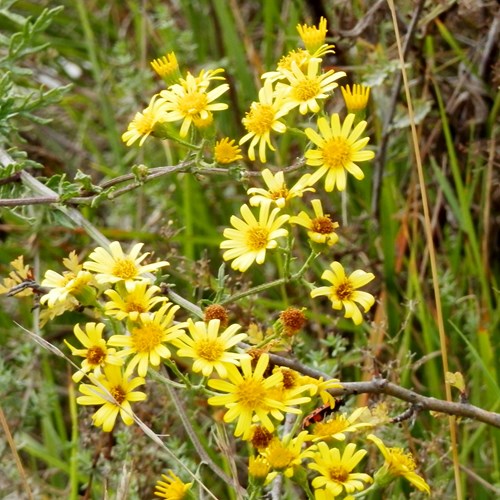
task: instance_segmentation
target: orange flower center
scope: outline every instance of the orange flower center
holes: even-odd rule
[[[278,190],[274,191],[270,191],[270,195],[271,199],[276,200],[282,198],[287,198],[289,193],[288,189],[284,186]]]
[[[269,240],[269,232],[266,228],[260,227],[252,227],[247,232],[246,239],[246,243],[249,249],[253,251],[256,251],[264,249],[267,247]]]
[[[334,223],[331,220],[329,216],[321,216],[311,220],[311,231],[321,234],[330,234],[334,231],[335,227]]]
[[[347,280],[342,283],[338,285],[335,291],[335,293],[339,300],[343,301],[344,300],[350,300],[353,290],[352,284]]]
[[[352,155],[352,148],[343,137],[335,137],[328,140],[323,147],[323,157],[325,166],[332,169],[339,168],[345,168],[350,163]]]
[[[97,346],[93,346],[88,349],[87,353],[86,358],[89,364],[96,366],[100,365],[105,359],[106,357],[106,353],[101,347]]]
[[[121,405],[126,399],[127,392],[120,386],[117,386],[110,388],[110,393],[119,405]]]
[[[341,466],[336,466],[338,467],[330,467],[328,470],[329,475],[331,480],[339,483],[343,483],[347,481],[349,477],[349,473],[345,468]]]

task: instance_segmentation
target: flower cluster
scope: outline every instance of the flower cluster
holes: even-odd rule
[[[66,270],[61,273],[48,269],[41,283],[42,324],[68,311],[77,311],[87,319],[73,326],[76,342],[64,339],[69,351],[80,363],[72,378],[79,386],[78,404],[99,407],[92,416],[93,424],[108,433],[114,429],[118,415],[126,426],[136,419],[132,406],[148,397],[142,390],[151,371],[166,365],[177,375],[179,386],[202,391],[210,407],[221,407],[221,421],[234,427],[233,436],[247,442],[249,450],[248,483],[253,498],[280,473],[304,488],[310,498],[326,499],[387,486],[401,475],[420,490],[429,493],[429,486],[415,471],[417,466],[412,455],[398,448],[386,448],[382,440],[373,434],[362,436],[377,425],[377,419],[367,407],[339,409],[343,404],[331,392],[343,388],[338,379],[313,378],[276,363],[271,352],[284,344],[288,349],[307,323],[305,308],[287,307],[267,333],[252,331],[252,325],[231,323],[229,311],[217,302],[206,307],[202,318],[192,316],[197,307],[181,310],[182,300],[174,304],[165,289],[155,283],[155,273],[170,266],[166,260],[153,261],[138,242],[127,253],[116,240],[107,246],[95,248],[82,263],[74,251],[62,262]],[[255,264],[263,265],[271,252],[279,250],[285,255],[284,276],[274,284],[286,285],[295,282],[308,287],[311,299],[326,297],[333,312],[344,310],[344,316],[358,326],[375,302],[375,296],[360,289],[372,281],[375,274],[358,269],[348,274],[340,262],[330,257],[342,240],[337,231],[341,224],[326,206],[332,202],[324,194],[347,189],[348,174],[358,181],[365,176],[358,164],[372,159],[375,154],[366,147],[370,139],[364,135],[367,124],[358,114],[366,107],[370,90],[358,85],[342,89],[348,112],[343,119],[338,113],[328,115],[326,105],[346,72],[321,69],[323,56],[333,52],[334,46],[325,43],[327,21],[322,18],[318,26],[299,25],[297,29],[305,47],[288,52],[278,63],[276,69],[262,75],[263,85],[242,121],[246,132],[238,143],[227,137],[216,140],[212,132],[213,114],[229,107],[217,100],[230,89],[220,69],[182,74],[174,52],[151,62],[151,66],[166,85],[134,118],[121,138],[129,146],[138,141],[141,147],[148,136],[183,141],[190,134],[190,142],[209,137],[214,162],[223,166],[243,159],[239,146],[248,142],[248,159],[266,163],[268,150],[275,151],[274,134],[285,134],[297,120],[315,124],[300,132],[307,144],[302,165],[284,170],[261,169],[261,184],[247,188],[248,202],[243,204],[223,232],[222,259],[231,262],[232,269],[244,273]],[[183,498],[190,494],[191,483],[184,483],[171,470],[157,482],[155,495],[162,498]],[[357,470],[368,451],[359,447],[359,441],[376,443],[386,461],[374,475]],[[0,287],[0,294],[31,280],[30,271],[22,260],[16,260],[10,277]],[[297,258],[294,254],[294,235],[307,234],[311,254],[297,272],[291,272]],[[305,280],[305,273],[322,253],[329,258],[320,277],[329,284],[317,287]],[[307,170],[291,182],[290,178],[303,166]],[[178,362],[189,367],[183,372],[177,368]]]

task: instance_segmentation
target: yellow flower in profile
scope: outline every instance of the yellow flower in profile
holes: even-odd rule
[[[216,142],[214,149],[214,157],[216,162],[223,165],[229,164],[242,159],[241,150],[238,145],[235,144],[235,140],[226,137]]]
[[[176,339],[173,342],[175,346],[179,348],[177,355],[180,357],[187,357],[195,359],[192,368],[194,372],[200,372],[206,377],[210,376],[215,368],[220,377],[225,378],[227,375],[227,364],[239,365],[241,359],[250,358],[249,354],[243,353],[229,352],[230,349],[240,342],[246,339],[247,335],[243,333],[237,334],[241,326],[236,324],[231,325],[219,335],[220,320],[216,319],[209,320],[208,324],[202,321],[194,323],[192,319],[188,319],[187,324],[189,335],[184,332]]]
[[[274,202],[278,208],[284,208],[287,202],[295,197],[302,197],[304,192],[309,191],[316,191],[308,185],[310,174],[306,174],[299,179],[289,190],[284,178],[284,171],[278,171],[275,175],[268,169],[264,169],[261,174],[264,181],[268,189],[256,188],[252,188],[248,189],[247,194],[252,195],[249,201],[252,206],[258,206],[262,203],[270,201]]]
[[[259,158],[262,163],[266,163],[266,146],[273,151],[275,150],[271,142],[270,135],[272,130],[278,133],[284,133],[286,130],[286,125],[279,119],[287,114],[289,109],[281,97],[275,98],[271,80],[266,80],[263,87],[259,90],[259,101],[252,103],[250,109],[242,120],[242,122],[247,132],[239,141],[240,145],[251,139],[248,151],[249,159],[255,161],[255,154],[254,149],[258,144],[259,150]]]
[[[302,71],[295,62],[292,63],[291,70],[283,70],[289,84],[278,82],[276,86],[276,93],[284,98],[285,102],[290,104],[290,110],[299,107],[299,112],[303,115],[310,111],[316,114],[321,110],[317,100],[327,98],[339,84],[335,81],[347,75],[342,71],[337,72],[330,70],[321,74],[319,70],[320,61],[316,58],[312,58],[308,61],[306,73]]]
[[[104,369],[104,374],[98,378],[90,374],[93,384],[81,384],[78,389],[83,395],[76,398],[77,404],[84,405],[100,405],[101,407],[92,415],[93,424],[98,427],[102,427],[103,431],[110,432],[114,427],[118,413],[125,425],[131,425],[134,421],[132,413],[131,402],[136,402],[146,400],[146,394],[140,391],[134,391],[137,387],[145,383],[144,379],[140,377],[135,377],[129,380],[129,373],[122,371],[121,367],[113,365],[107,365]]]
[[[135,142],[140,139],[139,146],[142,146],[149,135],[153,133],[156,125],[164,122],[166,117],[166,109],[163,102],[155,95],[151,100],[149,105],[141,112],[137,112],[132,120],[127,127],[127,131],[122,134],[122,140],[127,146],[131,146]]]
[[[242,436],[242,440],[248,440],[252,432],[252,422],[260,422],[268,431],[273,432],[275,427],[269,416],[270,413],[277,420],[283,420],[283,412],[300,414],[300,410],[293,407],[295,400],[278,401],[270,397],[270,392],[273,387],[281,382],[282,378],[281,372],[274,373],[268,377],[264,376],[269,364],[269,355],[265,353],[260,356],[254,369],[252,369],[252,361],[248,359],[242,359],[240,369],[232,365],[227,365],[227,380],[208,380],[209,387],[227,394],[219,394],[208,399],[209,404],[215,406],[225,406],[228,410],[224,416],[224,421],[229,423],[237,419],[234,435],[237,437]]]
[[[330,282],[333,286],[324,286],[311,290],[311,297],[326,296],[331,300],[333,309],[338,310],[345,308],[345,318],[351,318],[355,325],[359,325],[362,321],[362,316],[356,302],[362,306],[366,313],[374,303],[375,297],[367,292],[356,290],[374,279],[374,274],[360,270],[356,270],[347,277],[343,267],[340,263],[335,261],[330,266],[332,270],[325,270],[322,275],[322,279]]]
[[[282,215],[278,216],[280,209],[275,207],[270,213],[270,202],[261,204],[258,221],[255,217],[248,206],[245,203],[240,209],[243,220],[233,215],[230,220],[234,228],[226,228],[223,234],[226,239],[220,245],[220,249],[227,249],[222,256],[224,260],[234,260],[231,265],[233,269],[244,272],[255,262],[262,264],[265,260],[266,254],[266,250],[276,248],[278,245],[276,239],[287,235],[288,231],[280,226],[289,220],[289,215]]]
[[[180,307],[171,303],[166,303],[157,311],[151,314],[150,318],[143,318],[130,329],[130,335],[114,335],[108,340],[108,345],[116,347],[122,347],[126,348],[118,352],[118,356],[123,357],[133,355],[126,369],[132,371],[137,365],[138,369],[138,374],[142,377],[146,376],[149,364],[155,367],[159,366],[161,359],[167,359],[171,357],[171,353],[165,343],[171,342],[182,334],[184,323],[174,324],[173,322],[175,313]]]
[[[249,458],[248,473],[251,479],[253,479],[256,484],[262,485],[269,482],[278,474],[274,473],[270,473],[271,466],[264,457],[259,455],[260,456],[250,456]]]
[[[8,294],[14,288],[24,282],[33,280],[33,272],[29,265],[24,265],[24,257],[22,254],[9,263],[13,270],[9,273],[9,277],[3,279],[3,284],[0,282],[0,294]],[[15,293],[16,297],[20,297],[33,295],[33,290],[29,287],[26,288]]]
[[[308,229],[307,233],[309,237],[313,242],[330,246],[334,245],[338,240],[338,236],[335,232],[335,229],[339,227],[338,223],[331,220],[330,215],[324,214],[321,202],[319,199],[315,199],[311,201],[315,216],[316,217],[312,218],[304,211],[300,212],[298,216],[292,216],[289,221],[292,224],[298,224]]]
[[[368,428],[374,426],[370,423],[364,422],[356,422],[361,416],[369,412],[368,407],[360,407],[355,410],[348,416],[342,413],[334,414],[332,417],[320,422],[317,422],[314,427],[311,434],[313,441],[333,439],[343,441],[346,439],[345,433],[354,432],[360,429]]]
[[[352,493],[356,491],[361,491],[366,487],[362,482],[369,483],[374,481],[367,473],[353,473],[352,471],[367,453],[364,449],[356,451],[356,444],[350,443],[346,446],[342,454],[338,448],[334,448],[330,449],[324,441],[317,444],[318,451],[313,456],[313,462],[307,464],[309,468],[318,472],[319,476],[315,477],[312,481],[312,485],[314,489],[320,489],[324,488],[326,493],[330,494],[326,498],[333,498],[341,494],[344,489],[348,493]]]
[[[313,25],[314,26],[302,25],[298,24],[296,28],[306,48],[309,52],[314,53],[324,42],[326,37],[327,31],[327,20],[323,17],[321,17],[317,27]]]
[[[294,469],[300,466],[305,458],[312,458],[313,452],[309,449],[303,449],[303,446],[308,437],[308,431],[302,431],[292,440],[290,435],[285,435],[282,439],[274,438],[266,449],[262,452],[262,456],[265,457],[272,469],[278,472],[283,472],[286,477],[292,477],[294,473]]]
[[[135,244],[127,255],[124,253],[119,241],[115,241],[109,244],[108,250],[98,246],[90,255],[87,261],[83,265],[84,269],[97,273],[95,277],[98,283],[102,284],[124,282],[128,290],[132,288],[135,281],[151,281],[145,274],[155,271],[162,267],[169,266],[168,262],[164,261],[143,265],[140,264],[150,253],[139,254],[144,244],[140,243]]]
[[[158,480],[155,487],[155,496],[169,500],[183,500],[190,489],[193,483],[184,483],[170,470],[168,470],[167,475],[163,474],[161,476],[163,480]]]
[[[326,174],[325,181],[325,189],[328,193],[336,187],[341,192],[346,188],[346,171],[353,175],[356,179],[360,180],[364,178],[364,174],[356,162],[371,160],[375,155],[373,151],[363,149],[369,141],[369,137],[359,138],[367,126],[367,121],[360,121],[351,132],[355,116],[351,112],[341,126],[339,114],[332,114],[331,119],[331,126],[325,117],[319,118],[317,123],[320,134],[310,128],[305,129],[306,136],[319,148],[306,151],[305,156],[307,165],[319,167],[311,176],[310,185],[314,184]]]
[[[391,482],[398,477],[403,477],[413,484],[416,488],[430,495],[430,488],[426,481],[414,471],[416,467],[414,459],[411,453],[404,453],[403,448],[387,448],[381,439],[371,433],[366,438],[375,443],[384,457],[385,462],[382,468],[374,476],[375,482],[382,487],[386,487]]]
[[[101,369],[109,364],[119,366],[123,365],[123,360],[116,356],[116,350],[112,348],[107,348],[106,340],[102,338],[103,331],[106,326],[102,323],[97,323],[91,322],[85,324],[85,333],[80,327],[78,323],[74,328],[74,333],[76,337],[84,347],[84,349],[77,349],[64,339],[65,344],[69,347],[73,355],[85,358],[82,362],[81,369],[72,376],[73,382],[80,382],[84,375],[92,372],[98,378],[101,374]]]
[[[110,289],[104,292],[111,300],[105,304],[105,310],[106,314],[119,320],[128,319],[132,321],[137,321],[141,318],[147,318],[153,306],[169,300],[164,296],[154,297],[156,293],[160,292],[160,288],[145,281],[141,282],[133,282],[129,284],[128,289],[118,284],[117,290]]]
[[[301,383],[308,386],[310,391],[311,396],[319,395],[321,399],[323,404],[327,404],[334,409],[337,403],[335,397],[330,394],[329,390],[332,389],[342,388],[342,385],[339,380],[334,378],[325,380],[321,377],[318,379],[303,375],[301,377]]]
[[[178,81],[181,77],[178,62],[174,52],[171,52],[160,58],[155,59],[150,62],[151,66],[158,76],[164,79],[167,84],[172,84]]]
[[[358,84],[354,84],[352,90],[349,85],[342,86],[341,91],[349,114],[350,113],[355,113],[364,110],[366,107],[368,102],[370,91],[370,87],[366,87]]]
[[[207,76],[203,73],[200,77],[195,77],[189,72],[185,79],[181,79],[179,83],[171,85],[168,89],[161,91],[159,100],[162,104],[166,112],[165,121],[169,122],[182,120],[182,123],[179,134],[181,138],[186,137],[191,125],[196,120],[205,120],[210,117],[210,112],[224,110],[228,108],[227,104],[213,102],[229,89],[229,85],[226,82],[207,92],[208,85],[213,76]]]

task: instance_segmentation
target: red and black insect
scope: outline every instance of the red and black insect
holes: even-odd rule
[[[335,399],[335,403],[332,407],[330,404],[325,404],[317,408],[304,418],[302,425],[302,429],[305,429],[311,425],[311,424],[320,422],[333,413],[337,412],[345,403],[345,399]]]

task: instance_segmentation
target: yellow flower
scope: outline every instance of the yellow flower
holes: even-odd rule
[[[327,31],[327,20],[323,17],[321,17],[319,22],[318,27],[314,26],[302,25],[298,24],[296,28],[307,50],[312,53],[316,51],[324,42],[326,37]]]
[[[362,422],[355,423],[362,415],[369,411],[367,407],[359,407],[352,414],[346,417],[345,414],[339,413],[324,421],[316,423],[312,432],[313,441],[332,439],[343,441],[346,439],[345,433],[350,432],[354,432],[360,429],[371,427],[373,427],[372,423]]]
[[[242,272],[246,271],[255,261],[261,265],[265,260],[267,249],[275,249],[278,245],[276,239],[287,235],[289,231],[280,227],[289,219],[289,215],[280,215],[278,218],[279,208],[274,208],[270,214],[270,202],[261,204],[258,221],[254,216],[247,205],[243,205],[240,209],[243,220],[233,215],[230,220],[234,228],[226,228],[223,234],[226,240],[221,243],[220,248],[227,249],[222,256],[224,260],[234,260],[231,267]]]
[[[253,478],[256,483],[262,485],[265,483],[269,482],[268,476],[270,472],[270,465],[267,461],[263,456],[250,456],[249,458],[248,473],[251,478]],[[272,477],[274,478],[276,475],[275,473]]]
[[[156,125],[164,122],[166,117],[166,109],[163,102],[155,95],[151,100],[149,105],[141,112],[137,112],[133,119],[129,124],[126,132],[122,133],[122,141],[128,146],[130,146],[140,138],[139,146],[142,146],[149,135],[153,133]]]
[[[298,224],[303,226],[308,229],[307,233],[309,237],[313,242],[330,246],[334,245],[338,240],[338,236],[335,232],[335,229],[340,226],[337,222],[333,222],[328,214],[324,214],[321,202],[318,198],[311,201],[315,215],[313,219],[304,211],[300,212],[298,216],[292,216],[289,221],[292,224]]]
[[[125,425],[131,425],[134,421],[130,402],[136,402],[146,400],[146,394],[140,391],[134,391],[137,387],[145,383],[144,379],[140,377],[135,377],[129,380],[128,376],[128,372],[124,374],[119,366],[112,365],[107,365],[104,369],[104,375],[98,378],[90,375],[93,384],[81,384],[78,389],[83,395],[76,399],[77,403],[81,405],[102,405],[92,416],[93,424],[98,427],[102,427],[103,431],[110,432],[115,424],[116,418],[119,413]]]
[[[255,146],[259,145],[259,158],[262,163],[266,163],[266,144],[273,152],[275,149],[271,143],[270,137],[271,131],[283,134],[286,130],[286,125],[282,122],[279,119],[288,113],[289,109],[285,104],[283,98],[279,97],[275,99],[271,81],[267,79],[259,92],[259,101],[252,103],[250,109],[242,120],[244,126],[248,133],[241,138],[239,142],[240,145],[252,139],[249,146],[248,153],[250,160],[255,161],[255,154],[254,150]]]
[[[9,273],[9,277],[3,279],[3,284],[0,283],[0,294],[6,294],[10,292],[12,288],[14,288],[24,282],[33,280],[33,273],[29,265],[24,265],[24,256],[20,255],[14,260],[9,263],[13,270]],[[28,287],[15,293],[16,297],[20,297],[33,295],[32,289]]]
[[[214,77],[214,71],[206,75],[202,72],[198,77],[194,77],[192,74],[188,73],[185,79],[181,79],[180,83],[172,85],[166,90],[160,92],[160,100],[166,111],[165,121],[168,122],[183,120],[180,131],[180,137],[186,137],[192,123],[196,120],[205,120],[210,117],[210,112],[224,110],[228,108],[227,104],[213,102],[229,89],[229,85],[225,83],[220,85],[208,92],[207,89],[209,84],[212,79],[219,79],[222,77]]]
[[[286,477],[292,477],[294,473],[294,469],[300,466],[305,458],[312,458],[313,452],[309,449],[302,450],[304,443],[308,437],[308,431],[302,431],[292,440],[290,435],[286,435],[283,439],[274,438],[271,442],[266,450],[262,452],[262,456],[265,457],[272,469],[279,472],[283,472]]]
[[[98,246],[90,255],[88,260],[83,265],[84,269],[97,273],[95,277],[98,283],[102,284],[124,282],[126,287],[132,289],[134,281],[150,281],[150,279],[144,275],[170,264],[164,261],[148,264],[143,266],[141,263],[150,253],[145,253],[139,256],[143,243],[135,244],[128,254],[124,254],[119,242],[115,241],[110,244],[108,250]]]
[[[241,154],[241,150],[235,143],[235,139],[231,140],[227,137],[226,137],[216,142],[214,149],[214,157],[216,162],[223,165],[232,163],[243,158]]]
[[[174,52],[171,52],[160,58],[152,60],[150,63],[153,69],[160,77],[164,79],[167,84],[172,84],[178,81],[181,76],[177,59]]]
[[[105,308],[106,314],[119,320],[127,318],[132,321],[138,321],[139,318],[147,318],[152,308],[156,305],[169,300],[165,296],[155,297],[153,296],[161,290],[158,286],[151,285],[145,281],[143,282],[132,282],[129,286],[128,290],[118,284],[117,291],[111,289],[104,292],[111,300],[105,304]]]
[[[127,370],[131,371],[138,365],[138,374],[142,377],[146,376],[149,363],[153,366],[159,366],[161,359],[167,359],[171,357],[171,352],[164,344],[177,338],[183,332],[182,327],[185,325],[181,323],[174,325],[173,321],[175,313],[180,307],[171,303],[166,303],[157,311],[151,314],[150,318],[141,318],[140,321],[131,328],[130,335],[114,335],[108,340],[108,345],[116,347],[124,347],[125,349],[118,352],[118,356],[123,357],[133,354],[133,358],[128,363]]]
[[[338,448],[330,449],[325,442],[319,442],[317,446],[318,450],[312,457],[314,461],[308,464],[309,468],[317,471],[320,475],[316,477],[312,480],[312,486],[316,489],[325,488],[325,492],[329,493],[331,498],[339,496],[345,488],[346,493],[350,493],[363,490],[365,486],[362,482],[369,483],[374,481],[368,474],[362,473],[352,473],[352,471],[367,453],[364,449],[356,451],[356,444],[350,443],[346,446],[342,455]]]
[[[265,378],[264,374],[269,364],[269,355],[265,353],[260,356],[254,370],[252,367],[252,361],[248,359],[241,359],[241,371],[233,365],[227,365],[228,380],[208,380],[208,386],[227,394],[219,394],[208,399],[209,404],[215,406],[224,405],[228,410],[224,416],[224,421],[229,423],[237,419],[236,429],[234,433],[236,437],[242,436],[243,440],[248,440],[251,434],[253,421],[260,422],[268,431],[273,432],[275,427],[269,416],[270,413],[275,419],[280,420],[284,418],[282,412],[301,413],[298,409],[294,408],[295,400],[278,401],[270,397],[270,390],[282,381],[282,375],[279,371]]]
[[[291,70],[282,70],[288,80],[289,84],[279,82],[276,87],[276,93],[284,97],[285,102],[290,104],[290,110],[299,106],[299,112],[304,115],[309,111],[316,113],[320,111],[320,107],[317,100],[327,98],[329,95],[339,84],[335,81],[347,74],[342,71],[337,72],[330,70],[322,74],[318,74],[320,61],[315,58],[311,58],[308,62],[307,69],[307,73],[302,71],[295,62],[292,63]]]
[[[181,357],[187,357],[195,359],[192,368],[194,372],[202,372],[203,376],[207,377],[211,375],[215,368],[220,377],[225,378],[227,375],[227,364],[239,365],[241,359],[250,358],[248,354],[242,353],[227,352],[238,343],[246,339],[247,335],[243,333],[235,334],[242,326],[235,324],[231,325],[219,335],[220,320],[216,319],[210,320],[207,324],[202,321],[194,323],[192,319],[188,319],[187,324],[189,335],[184,332],[176,339],[173,342],[175,346],[179,348],[177,355]]]
[[[268,190],[260,188],[252,188],[248,189],[247,194],[252,195],[249,201],[252,206],[258,206],[262,203],[270,200],[275,203],[278,208],[283,208],[289,200],[295,197],[302,197],[305,191],[316,191],[307,185],[311,174],[307,174],[301,177],[294,186],[288,189],[284,178],[284,172],[280,171],[274,174],[268,169],[262,170],[262,177],[268,188]]]
[[[374,279],[374,274],[365,272],[361,270],[356,270],[347,278],[344,269],[340,263],[335,261],[330,265],[331,269],[323,272],[322,279],[330,282],[333,286],[325,286],[317,288],[311,291],[311,297],[326,296],[331,300],[333,309],[338,310],[345,308],[345,318],[351,318],[355,325],[359,325],[362,321],[362,316],[356,302],[362,306],[366,313],[374,303],[375,299],[371,294],[356,289],[365,285]]]
[[[170,470],[168,470],[168,476],[164,474],[161,475],[163,481],[157,481],[154,492],[155,496],[169,500],[183,500],[193,483],[184,483]]]
[[[331,126],[324,117],[319,118],[317,124],[321,135],[309,127],[305,131],[307,137],[320,148],[306,151],[305,156],[307,165],[319,167],[316,172],[311,175],[310,184],[314,184],[326,174],[325,183],[325,190],[330,193],[336,186],[339,191],[343,191],[346,186],[346,171],[352,174],[356,179],[360,180],[364,178],[364,174],[355,162],[366,161],[371,159],[375,156],[373,151],[363,149],[369,141],[368,137],[359,139],[367,124],[366,121],[360,121],[352,131],[351,130],[355,118],[355,114],[349,114],[341,126],[339,115],[334,113],[331,117]]]
[[[387,448],[381,439],[370,433],[366,438],[375,443],[386,460],[383,466],[375,475],[375,480],[381,487],[385,487],[396,478],[401,476],[408,480],[418,489],[430,495],[430,487],[423,478],[414,472],[416,465],[413,457],[411,453],[404,453],[403,448]]]
[[[310,395],[313,396],[319,394],[323,404],[327,404],[331,406],[329,407],[335,408],[336,404],[336,400],[328,391],[332,389],[342,388],[342,385],[339,380],[334,378],[325,380],[321,377],[318,379],[311,377],[302,375],[301,377],[303,385],[308,385],[310,391]]]
[[[97,323],[91,322],[85,324],[85,333],[78,324],[74,326],[74,334],[80,342],[85,348],[83,349],[77,349],[64,339],[64,341],[74,355],[86,358],[82,362],[81,369],[72,376],[73,382],[79,382],[87,374],[91,372],[98,378],[101,374],[101,369],[109,364],[119,366],[123,365],[123,361],[115,355],[116,351],[107,347],[106,340],[102,338],[102,334],[105,327],[104,323]]]
[[[64,303],[68,306],[74,305],[78,305],[78,300],[74,297],[81,293],[86,286],[92,284],[94,279],[91,273],[82,270],[83,266],[78,263],[76,252],[72,251],[68,258],[63,259],[63,264],[68,270],[60,274],[54,271],[50,270],[46,272],[41,284],[43,286],[51,289],[49,292],[41,297],[40,301],[41,305],[47,303],[48,308],[53,308],[58,303]]]
[[[352,92],[349,85],[342,86],[341,90],[347,109],[349,113],[355,113],[364,110],[366,107],[368,102],[370,91],[370,87],[366,87],[358,84],[353,84]]]

